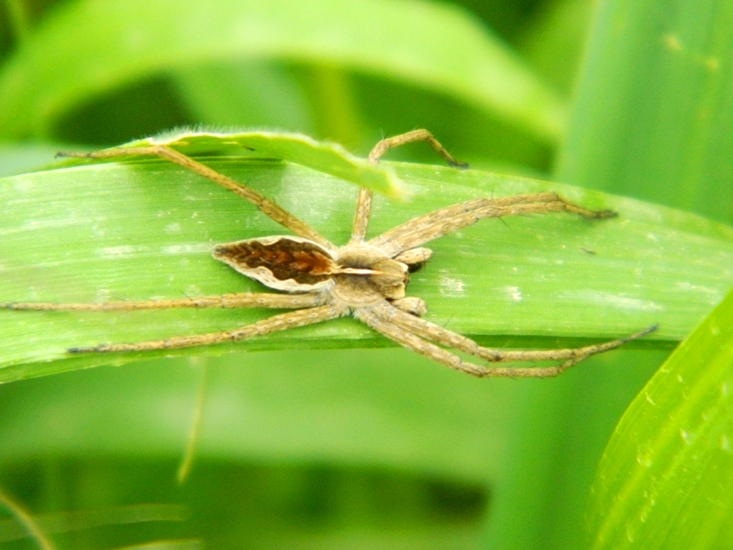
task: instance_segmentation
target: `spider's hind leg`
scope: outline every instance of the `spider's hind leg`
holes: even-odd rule
[[[545,350],[507,350],[482,347],[470,339],[412,315],[407,315],[402,309],[392,308],[386,303],[359,310],[355,315],[383,335],[423,356],[456,370],[478,377],[511,377],[518,378],[533,377],[540,378],[557,376],[581,361],[593,355],[617,348],[631,341],[642,337],[654,331],[658,327],[652,326],[623,338],[603,343],[578,348]],[[478,365],[464,360],[441,346],[454,349],[491,363],[556,361],[561,363],[551,366],[527,367],[502,367]]]
[[[102,312],[120,312],[146,310],[190,308],[194,309],[205,308],[257,308],[290,309],[308,308],[323,305],[323,296],[316,293],[292,294],[260,293],[252,293],[247,292],[177,299],[71,303],[35,302],[16,302],[0,303],[0,309],[39,311],[79,311]]]
[[[332,304],[318,306],[298,309],[260,320],[248,325],[230,330],[211,333],[186,336],[176,336],[163,339],[138,342],[134,343],[104,344],[93,346],[69,348],[66,352],[72,354],[95,353],[135,352],[176,349],[236,342],[256,336],[262,336],[277,332],[318,323],[346,315],[348,311],[345,307]]]

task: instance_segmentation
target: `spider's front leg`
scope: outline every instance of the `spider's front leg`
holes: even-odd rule
[[[394,257],[394,259],[407,265],[409,273],[414,273],[423,267],[432,256],[432,250],[422,247],[408,249]]]
[[[401,299],[391,300],[390,304],[401,311],[417,317],[421,317],[427,313],[427,308],[426,303],[422,299],[415,297],[406,297]]]
[[[370,164],[377,164],[380,158],[389,150],[409,143],[424,141],[450,165],[466,169],[467,164],[458,161],[440,144],[428,130],[422,129],[415,130],[380,140],[371,150],[367,159]],[[352,232],[349,244],[356,244],[364,242],[371,212],[372,192],[364,188],[360,188],[357,198],[356,212],[354,218]]]
[[[407,266],[408,273],[414,273],[423,267],[432,255],[431,249],[421,247],[408,250],[396,256],[394,260],[401,262]],[[411,315],[419,317],[423,316],[427,311],[427,307],[425,303],[422,299],[415,297],[406,297],[389,301],[396,308]]]
[[[368,244],[380,249],[386,254],[394,256],[471,225],[483,219],[518,215],[559,212],[574,214],[589,219],[603,219],[617,217],[616,212],[609,210],[590,210],[565,199],[552,191],[532,194],[509,196],[495,199],[479,198],[446,207],[413,219],[370,240]]]

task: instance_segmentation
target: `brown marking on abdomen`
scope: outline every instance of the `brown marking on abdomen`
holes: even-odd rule
[[[319,246],[309,242],[304,242],[283,238],[271,243],[264,243],[257,239],[216,246],[214,250],[215,257],[231,265],[240,272],[245,273],[247,268],[263,267],[271,271],[275,278],[282,281],[291,279],[300,284],[311,285],[327,280],[338,272],[338,266]]]

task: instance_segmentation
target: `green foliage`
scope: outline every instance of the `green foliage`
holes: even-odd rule
[[[596,223],[558,215],[486,222],[434,243],[435,259],[412,278],[409,291],[427,300],[431,319],[493,345],[556,347],[613,337],[659,321],[659,332],[635,349],[600,356],[553,381],[472,380],[397,349],[369,349],[385,342],[349,319],[209,352],[269,350],[255,353],[159,358],[118,369],[79,369],[110,362],[109,358],[66,359],[67,346],[226,329],[257,317],[262,312],[138,312],[120,315],[0,311],[0,380],[17,382],[0,386],[0,487],[31,513],[60,548],[117,547],[151,542],[170,548],[283,547],[561,548],[639,545],[725,547],[731,522],[730,399],[730,300],[712,312],[731,287],[731,213],[732,146],[731,7],[725,0],[603,1],[588,23],[591,1],[440,3],[412,0],[311,0],[306,2],[80,1],[34,3],[8,0],[0,8],[0,175],[0,202],[0,300],[92,301],[206,294],[257,288],[207,256],[211,244],[282,231],[253,208],[206,181],[159,160],[94,163],[69,159],[52,165],[52,150],[108,147],[178,125],[269,127],[335,141],[362,156],[381,137],[424,126],[472,170],[387,162],[373,170],[341,149],[280,133],[240,132],[229,138],[184,136],[201,160],[272,197],[337,243],[347,240],[355,188],[339,178],[401,195],[402,202],[379,197],[370,231],[379,232],[425,211],[473,197],[553,190],[593,208],[614,207],[621,217]],[[200,369],[208,370],[201,438],[188,484],[174,487],[175,466],[186,443]],[[31,548],[12,521],[0,519],[0,540],[11,548]],[[425,146],[390,152],[390,158],[439,163]],[[696,331],[641,390],[670,347],[699,325]],[[156,502],[182,503],[192,516],[170,510],[144,507]],[[526,174],[603,191],[591,191],[520,177]],[[614,426],[627,407],[594,479],[594,472]],[[242,151],[243,138],[257,140],[256,153]],[[614,193],[676,207],[679,211],[605,193]]]
[[[593,548],[672,547],[719,547],[728,543],[733,522],[733,447],[731,438],[733,423],[733,295],[729,295],[667,360],[624,414],[601,461],[592,495],[590,513]]]
[[[514,345],[558,346],[558,338],[613,338],[659,322],[662,326],[654,337],[658,348],[679,339],[724,295],[733,259],[730,231],[725,226],[661,207],[555,185],[552,189],[591,208],[611,208],[624,213],[623,218],[593,222],[566,216],[488,221],[434,243],[436,258],[412,279],[409,289],[429,303],[431,319],[465,333],[501,342],[507,335],[514,336]],[[195,175],[164,161],[91,165],[86,160],[63,160],[63,167],[4,179],[3,195],[13,208],[4,221],[7,233],[0,248],[6,263],[0,300],[57,302],[180,297],[182,287],[186,296],[213,295],[247,289],[256,291],[260,286],[210,259],[210,244],[283,232],[281,228],[245,202]],[[68,356],[66,348],[106,341],[135,341],[181,334],[209,333],[272,315],[266,310],[230,310],[197,312],[183,309],[124,314],[2,311],[3,381],[96,365],[141,360],[138,354]],[[239,157],[208,161],[208,165],[241,181],[250,182],[336,242],[348,241],[355,188],[303,164],[321,167],[341,152],[287,135],[245,134],[223,136],[182,134],[174,142],[188,144],[180,150],[224,151],[244,145],[271,160]],[[533,193],[548,189],[542,182],[469,170],[407,164],[374,168],[348,156],[329,171],[362,183],[397,181],[397,173],[412,193],[412,200],[402,204],[378,199],[371,229],[376,234],[423,213],[480,195]],[[384,340],[358,323],[345,320],[241,342],[227,349],[277,349],[286,346],[330,347],[381,344]],[[271,159],[272,153],[301,157],[301,165],[279,163]],[[217,349],[176,351],[187,356]],[[166,350],[143,355],[149,357],[172,354]],[[676,254],[686,250],[682,262]]]
[[[329,64],[394,80],[444,94],[519,123],[538,135],[556,138],[562,130],[562,103],[505,45],[465,12],[447,5],[408,1],[361,0],[293,3],[288,1],[218,0],[215,5],[191,2],[184,5],[175,0],[116,2],[109,0],[100,2],[75,2],[49,17],[23,49],[10,59],[0,79],[0,103],[6,107],[0,117],[3,135],[11,137],[50,133],[52,124],[62,113],[90,96],[165,69],[226,59],[252,57],[286,60],[301,63]],[[86,32],[69,35],[82,24]],[[411,25],[400,25],[409,18]],[[18,110],[28,115],[17,117]]]

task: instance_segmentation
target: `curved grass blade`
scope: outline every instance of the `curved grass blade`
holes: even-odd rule
[[[733,520],[733,293],[729,295],[680,346],[658,371],[626,411],[606,449],[596,475],[589,509],[590,547],[599,549],[612,548],[716,548],[729,546]]]
[[[160,135],[127,143],[120,147],[143,147],[154,144],[167,145],[189,156],[202,156],[251,155],[252,159],[267,160],[283,160],[302,165],[386,195],[393,198],[398,198],[404,196],[404,188],[392,169],[388,164],[372,165],[362,158],[354,156],[337,143],[318,141],[308,136],[297,133],[266,131],[218,132],[201,129],[190,129],[182,128],[160,134]],[[117,158],[104,160],[92,159],[68,159],[59,163],[58,166],[71,166],[96,164],[121,160]]]
[[[554,93],[540,81],[526,65],[484,27],[463,11],[447,5],[419,1],[325,0],[297,3],[287,1],[223,0],[207,4],[190,0],[128,1],[96,0],[67,3],[32,33],[23,48],[6,63],[0,77],[0,137],[48,136],[59,117],[73,107],[122,85],[180,66],[247,57],[340,67],[398,81],[455,98],[519,126],[548,141],[557,141],[564,123],[564,107]]]

